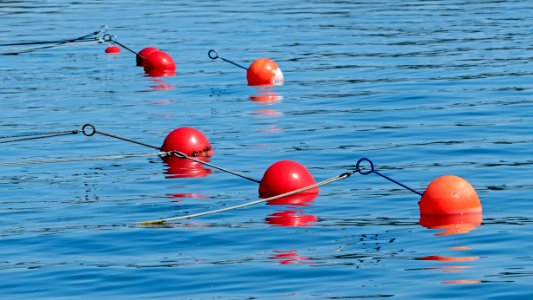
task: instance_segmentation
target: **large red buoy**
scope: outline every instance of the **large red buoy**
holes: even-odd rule
[[[147,57],[154,52],[158,51],[160,50],[154,47],[145,47],[147,48],[143,48],[141,51],[140,50],[136,56],[136,65],[139,66],[144,66],[144,62]]]
[[[446,175],[436,179],[429,184],[419,203],[420,211],[421,215],[427,214],[434,215],[466,214],[469,213],[481,213],[482,209],[479,198],[475,190],[469,182],[460,177],[452,175]]]
[[[265,198],[285,193],[304,187],[317,183],[309,171],[302,165],[294,161],[288,160],[282,160],[271,165],[264,174],[259,186],[259,193],[260,197]],[[317,195],[320,190],[316,187],[298,194],[307,195]]]
[[[261,86],[282,85],[284,81],[284,77],[282,72],[278,65],[274,61],[267,58],[260,58],[251,63],[247,71],[247,75],[248,85],[253,86]]]
[[[110,46],[106,48],[105,51],[108,54],[116,54],[120,53],[121,50],[120,47],[116,46]]]
[[[174,130],[168,134],[163,143],[161,147],[161,151],[165,152],[178,151],[183,153],[189,156],[200,157],[209,157],[213,155],[213,150],[209,141],[200,131],[194,128],[188,127],[182,127]]]
[[[154,51],[145,58],[143,65],[146,72],[150,74],[155,72],[156,73],[174,73],[176,68],[176,64],[170,55],[163,51]]]

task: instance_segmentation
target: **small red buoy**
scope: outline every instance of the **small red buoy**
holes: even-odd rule
[[[279,161],[271,165],[264,174],[259,186],[259,193],[260,197],[265,198],[285,193],[304,187],[317,183],[309,171],[302,165],[294,161],[288,160],[282,160],[284,161]],[[316,187],[303,192],[297,194],[299,195],[317,195],[320,190]]]
[[[428,186],[419,203],[420,211],[421,215],[427,214],[436,215],[462,214],[473,213],[480,213],[482,210],[481,204],[478,196],[475,190],[469,182],[460,177],[452,175],[446,175],[433,180]]]
[[[154,47],[145,47],[147,48],[143,48],[141,51],[140,50],[136,56],[136,65],[139,66],[144,66],[144,62],[147,57],[154,52],[158,51],[160,50]]]
[[[120,47],[116,46],[110,46],[106,48],[105,51],[108,54],[116,54],[120,53],[121,50]]]
[[[284,77],[282,72],[278,65],[274,61],[267,58],[260,58],[251,63],[247,71],[247,75],[248,85],[253,86],[263,86],[282,85],[284,81]]]
[[[155,51],[146,57],[144,61],[144,65],[145,71],[149,72],[153,70],[175,71],[176,65],[174,61],[170,55],[163,51]]]
[[[211,145],[206,137],[198,130],[194,128],[188,127],[182,127],[174,130],[168,134],[163,143],[161,147],[161,151],[165,152],[178,151],[183,153],[189,156],[198,157],[209,157],[213,155],[213,151]]]

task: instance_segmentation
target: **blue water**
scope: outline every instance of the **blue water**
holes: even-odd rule
[[[476,188],[483,205],[483,224],[452,234],[419,225],[418,196],[375,175],[358,175],[322,187],[319,197],[303,206],[261,205],[158,227],[137,226],[136,222],[211,210],[257,199],[257,184],[216,170],[201,178],[173,178],[159,157],[0,166],[0,295],[6,299],[104,298],[109,299],[181,298],[194,299],[347,299],[370,298],[427,299],[431,298],[522,299],[532,298],[533,246],[531,207],[533,77],[532,52],[533,4],[529,1],[242,1],[87,1],[71,3],[56,1],[4,1],[0,3],[0,43],[73,38],[89,33],[106,24],[119,41],[136,50],[153,45],[171,54],[178,64],[176,77],[149,77],[135,63],[135,57],[124,49],[120,55],[105,55],[105,43],[49,49],[13,56],[0,56],[0,135],[81,129],[82,124],[93,123],[98,130],[156,145],[174,128],[190,125],[202,131],[211,140],[215,153],[210,162],[259,179],[270,164],[287,158],[306,165],[318,181],[346,172],[360,157],[369,157],[379,171],[421,192],[435,178],[450,173],[467,179]],[[103,136],[67,136],[0,145],[1,163],[151,153],[152,149]],[[252,101],[265,92],[246,85],[244,70],[207,56],[208,49],[216,49],[221,56],[245,65],[262,56],[276,60],[285,74],[285,85],[272,90],[282,99],[270,102]],[[277,226],[276,216],[290,220],[300,217],[303,226]]]

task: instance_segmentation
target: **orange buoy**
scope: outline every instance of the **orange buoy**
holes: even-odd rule
[[[480,213],[482,210],[481,204],[478,196],[475,190],[469,182],[460,177],[452,175],[446,175],[433,180],[428,186],[421,199],[419,202],[420,214],[441,215],[476,213]]]
[[[265,198],[293,191],[316,183],[310,172],[302,165],[294,161],[288,160],[282,160],[284,161],[279,161],[271,165],[264,174],[259,186],[259,193],[260,197]],[[312,195],[316,196],[319,192],[318,186],[303,192],[297,194],[300,195]]]
[[[105,51],[108,54],[116,54],[120,53],[121,50],[120,47],[116,46],[110,46],[106,48]]]
[[[194,128],[188,127],[182,127],[174,130],[168,134],[163,143],[161,147],[161,151],[165,152],[178,151],[183,153],[189,156],[200,157],[209,157],[213,155],[213,150],[209,141],[200,131]]]
[[[260,58],[251,63],[247,71],[247,75],[248,85],[253,86],[263,86],[282,85],[284,81],[284,77],[282,72],[278,65],[274,61],[267,58]]]
[[[160,50],[154,47],[145,47],[147,48],[143,48],[141,51],[140,50],[136,56],[136,65],[139,66],[144,66],[144,62],[147,57],[154,52],[158,51]]]
[[[145,59],[143,65],[146,72],[149,73],[153,71],[159,71],[174,72],[176,68],[176,64],[170,55],[163,51],[154,51],[148,55]]]

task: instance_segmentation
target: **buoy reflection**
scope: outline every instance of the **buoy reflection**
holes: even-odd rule
[[[201,163],[189,160],[189,159],[180,158],[173,156],[164,157],[164,161],[167,166],[166,174],[169,174],[165,177],[170,178],[195,178],[208,176],[213,171],[204,167]],[[208,162],[208,157],[196,157],[196,159],[206,162]]]
[[[482,213],[481,212],[477,213],[462,214],[450,215],[434,215],[422,214],[419,221],[420,225],[429,229],[436,229],[443,230],[443,231],[434,235],[439,236],[444,236],[458,234],[464,234],[476,229],[480,225],[482,221]]]
[[[298,255],[297,250],[274,250],[274,255],[269,258],[275,260],[280,264],[310,264],[309,259],[310,258]]]

